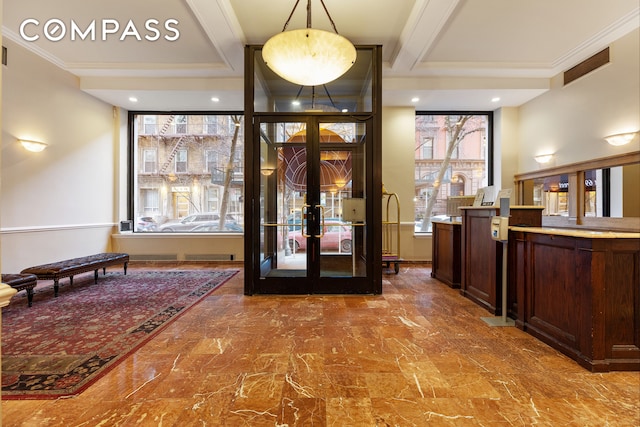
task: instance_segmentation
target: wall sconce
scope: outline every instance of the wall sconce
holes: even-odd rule
[[[20,139],[17,141],[27,150],[33,152],[40,152],[44,150],[48,145],[47,143],[37,141]]]
[[[535,161],[539,163],[540,164],[545,164],[549,162],[553,157],[553,154],[547,154],[543,155],[538,155],[534,157]]]
[[[275,167],[263,167],[265,168],[261,168],[260,173],[264,176],[269,176],[273,174],[275,170]]]
[[[627,133],[623,133],[606,136],[604,139],[611,145],[615,146],[619,146],[627,144],[633,140],[638,133],[639,132],[629,132]]]

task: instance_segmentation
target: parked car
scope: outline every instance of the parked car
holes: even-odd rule
[[[197,226],[205,223],[217,221],[220,219],[219,213],[207,212],[202,213],[192,214],[178,220],[171,220],[159,226],[158,230],[163,232],[190,231]],[[226,223],[236,223],[234,216],[227,215]]]
[[[197,226],[191,230],[191,232],[219,232],[219,221],[214,221],[212,222],[208,222]],[[225,232],[244,232],[243,228],[239,224],[229,222],[225,222],[224,229]]]
[[[143,216],[145,217],[139,217],[136,222],[136,231],[144,232],[151,231],[155,231],[157,228],[157,224],[155,220],[151,217],[147,216]]]
[[[330,225],[325,221],[324,235],[321,239],[321,251],[339,251],[343,253],[351,253],[352,247],[352,239],[350,227],[337,223]],[[292,250],[297,251],[306,251],[307,239],[302,235],[300,230],[289,231],[289,244]]]

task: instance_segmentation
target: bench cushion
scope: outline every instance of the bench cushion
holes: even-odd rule
[[[41,279],[46,279],[61,278],[75,275],[84,272],[99,268],[105,264],[125,262],[129,262],[129,255],[124,253],[102,253],[98,254],[70,259],[31,267],[25,269],[20,273],[30,274],[34,274]]]
[[[37,276],[33,274],[2,274],[1,279],[2,283],[9,285],[18,291],[26,290],[27,293],[28,305],[30,308],[32,306],[33,296],[34,291],[33,290],[37,284]]]
[[[37,285],[37,276],[33,274],[1,274],[1,282],[11,286],[19,291],[30,287],[32,288]]]

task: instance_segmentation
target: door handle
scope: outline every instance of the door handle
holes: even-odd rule
[[[325,211],[324,206],[320,205],[315,206],[318,208],[320,215],[320,234],[318,235],[313,236],[317,238],[321,238],[324,236],[325,232]]]
[[[308,220],[305,215],[308,215],[311,206],[307,204],[303,204],[301,208],[301,222],[302,220],[301,229],[301,233],[302,237],[307,238],[312,237],[306,231],[305,226],[308,227]]]

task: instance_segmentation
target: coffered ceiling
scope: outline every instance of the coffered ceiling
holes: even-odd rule
[[[383,46],[383,104],[390,106],[415,105],[417,109],[491,110],[504,106],[518,106],[549,89],[550,78],[582,61],[640,25],[638,0],[535,0],[324,0],[339,33],[357,44],[379,44]],[[111,104],[134,110],[242,110],[244,48],[245,44],[262,44],[272,35],[281,32],[296,0],[19,0],[4,0],[2,29],[3,37],[23,46],[78,77],[81,89]],[[311,0],[313,28],[333,30],[319,0]],[[303,28],[306,24],[306,0],[301,0],[287,29]],[[137,97],[138,103],[132,103],[129,97]]]

